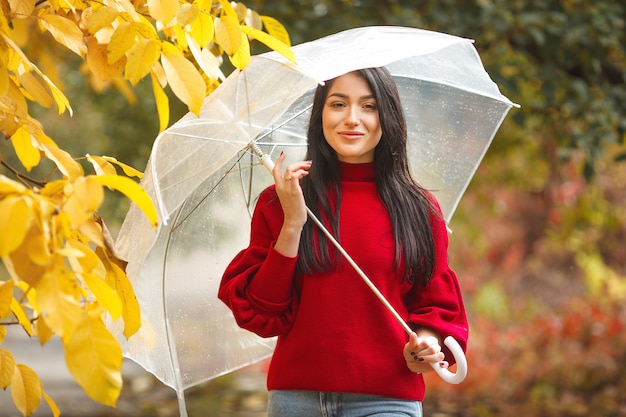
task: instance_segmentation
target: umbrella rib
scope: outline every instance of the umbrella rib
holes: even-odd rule
[[[173,223],[170,234],[172,233],[188,219],[193,213],[223,181],[229,173],[234,172],[234,168],[239,165],[241,160],[246,153],[242,153],[225,172],[221,177],[219,181],[196,203],[182,218],[180,217],[182,209],[182,206],[177,216],[177,219]]]

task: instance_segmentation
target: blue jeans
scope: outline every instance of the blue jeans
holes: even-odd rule
[[[422,417],[422,403],[418,401],[411,401],[366,394],[334,393],[290,390],[273,390],[268,392],[268,417],[363,417],[367,416],[386,417]]]

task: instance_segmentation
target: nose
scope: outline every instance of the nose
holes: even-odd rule
[[[350,109],[349,109],[344,120],[344,124],[347,126],[356,126],[360,124],[360,119],[357,113],[357,109],[352,108]]]

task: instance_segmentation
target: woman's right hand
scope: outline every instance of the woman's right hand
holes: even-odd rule
[[[285,158],[284,153],[281,153],[277,160],[272,172],[276,186],[276,191],[281,204],[284,216],[283,226],[274,248],[284,256],[293,257],[297,255],[298,251],[300,236],[303,227],[307,220],[307,212],[303,194],[299,180],[308,174],[312,163],[311,161],[302,161],[294,163],[286,167],[283,174],[283,165]]]

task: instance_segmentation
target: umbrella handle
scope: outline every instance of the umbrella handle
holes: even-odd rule
[[[312,221],[316,224],[362,279],[365,283],[404,329],[408,334],[412,333],[412,330],[383,295],[376,287],[338,242],[307,206],[307,212]],[[452,353],[455,359],[457,365],[457,369],[456,373],[452,373],[447,369],[441,368],[438,363],[430,363],[434,370],[445,382],[452,384],[458,384],[464,380],[467,374],[467,363],[466,358],[462,349],[456,340],[449,335],[444,341],[444,343]],[[274,163],[271,158],[260,149],[257,144],[253,141],[249,146],[254,153],[260,158],[261,162],[271,173],[274,167]]]
[[[444,343],[449,349],[455,359],[457,367],[456,373],[453,373],[447,369],[439,367],[439,363],[430,363],[434,371],[438,374],[441,379],[450,384],[459,384],[467,377],[467,361],[463,351],[459,343],[451,336],[445,337]]]

